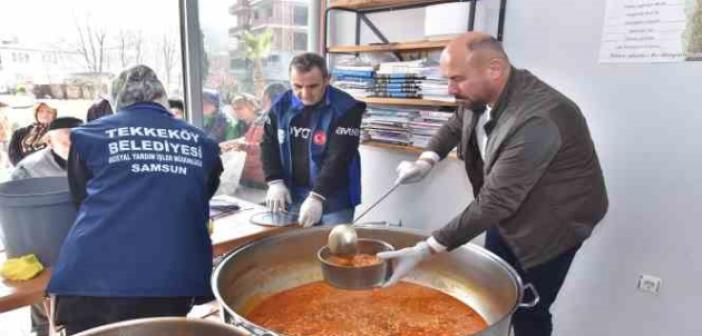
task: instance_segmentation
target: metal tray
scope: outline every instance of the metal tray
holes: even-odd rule
[[[281,227],[297,225],[298,214],[294,213],[281,212],[275,213],[269,211],[265,211],[254,215],[250,217],[250,222],[257,225],[268,226]]]

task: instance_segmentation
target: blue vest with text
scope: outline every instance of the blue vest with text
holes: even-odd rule
[[[87,182],[87,196],[80,205],[76,222],[65,239],[47,291],[52,294],[107,297],[151,297],[206,296],[211,294],[212,245],[208,234],[209,202],[208,182],[211,172],[217,163],[219,150],[217,144],[208,138],[205,133],[184,121],[176,119],[162,106],[154,103],[138,103],[119,110],[116,114],[98,119],[73,130],[71,134],[72,147],[86,165],[92,176]]]
[[[278,132],[278,139],[282,165],[285,174],[284,178],[286,185],[291,191],[294,203],[302,202],[311,189],[305,188],[301,190],[292,186],[293,169],[290,137],[291,123],[294,117],[302,113],[304,105],[291,91],[286,91],[271,108],[271,112],[276,116]],[[359,102],[346,93],[329,85],[325,93],[324,101],[312,112],[309,126],[313,138],[319,134],[323,134],[325,139],[329,139],[332,125]],[[331,213],[354,207],[361,202],[361,177],[360,156],[357,150],[353,160],[349,161],[347,171],[349,179],[348,185],[327,196],[324,206],[324,213]],[[315,182],[325,159],[327,141],[313,141],[309,145],[309,153],[310,181]]]

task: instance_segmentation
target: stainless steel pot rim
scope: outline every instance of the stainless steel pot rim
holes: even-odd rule
[[[91,334],[110,331],[117,329],[156,323],[185,323],[193,325],[210,326],[231,330],[231,331],[241,333],[228,324],[220,322],[216,322],[209,320],[197,318],[175,317],[150,317],[148,318],[142,318],[122,321],[109,324],[83,331],[78,335]]]
[[[322,255],[324,251],[329,250],[328,244],[318,249],[317,256],[319,261],[329,266],[339,268],[351,268],[360,269],[373,268],[378,266],[380,264],[376,264],[364,266],[352,266],[340,265],[330,262],[326,259]],[[390,244],[384,241],[378,239],[366,238],[359,238],[358,241],[374,242],[386,247],[386,251],[393,251],[394,247]],[[386,261],[382,261],[381,264],[384,262]]]
[[[249,321],[237,313],[226,304],[218,290],[216,282],[221,271],[221,266],[250,247],[263,241],[272,240],[281,235],[298,235],[303,234],[309,230],[323,231],[331,229],[330,227],[320,226],[298,230],[281,232],[268,237],[252,241],[228,253],[215,268],[212,274],[211,283],[216,300],[221,304],[222,308],[230,314],[235,321],[236,326],[244,328],[248,330],[266,330],[265,334],[257,333],[253,334],[257,335],[284,336],[284,335],[269,331],[265,328]],[[517,288],[517,299],[511,310],[500,319],[491,324],[498,324],[511,317],[518,308],[523,299],[525,286],[520,276],[514,268],[505,261],[490,251],[471,243],[467,243],[455,249],[470,249],[490,259],[505,270],[515,281]],[[379,229],[391,231],[413,233],[427,237],[431,235],[427,231],[409,228],[398,228],[386,226],[381,227],[370,225],[357,224],[353,225],[358,229]]]

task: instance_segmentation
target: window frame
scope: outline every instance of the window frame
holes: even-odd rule
[[[199,3],[206,0],[179,0],[181,29],[181,56],[183,69],[184,103],[188,112],[187,120],[197,127],[202,127],[204,120],[202,114],[202,90],[203,88],[202,81],[205,75],[201,73],[200,63],[203,59],[199,52],[203,50],[200,34],[196,33],[201,31],[201,26],[199,20]],[[307,39],[307,46],[303,49],[296,49],[293,41],[293,52],[307,51],[320,52],[314,48],[310,48],[310,46],[320,46],[320,33],[313,37],[311,33],[319,31],[320,24],[319,20],[309,20],[309,18],[318,17],[321,3],[315,0],[310,0],[306,6],[308,18]],[[256,10],[251,13],[255,17]],[[293,30],[293,34],[298,33]],[[314,44],[309,43],[314,40]],[[295,6],[301,6],[296,3]]]

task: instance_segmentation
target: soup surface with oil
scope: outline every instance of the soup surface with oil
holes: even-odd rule
[[[349,267],[361,267],[377,265],[383,261],[375,255],[363,254],[357,254],[349,257],[338,256],[332,255],[327,258],[327,262],[328,261],[333,264],[338,266]]]
[[[419,285],[403,282],[391,287],[359,291],[341,290],[320,281],[307,284],[278,293],[266,299],[254,307],[246,317],[250,321],[264,327],[289,336],[465,336],[481,331],[487,327],[486,321],[473,309],[460,301],[440,291]]]

